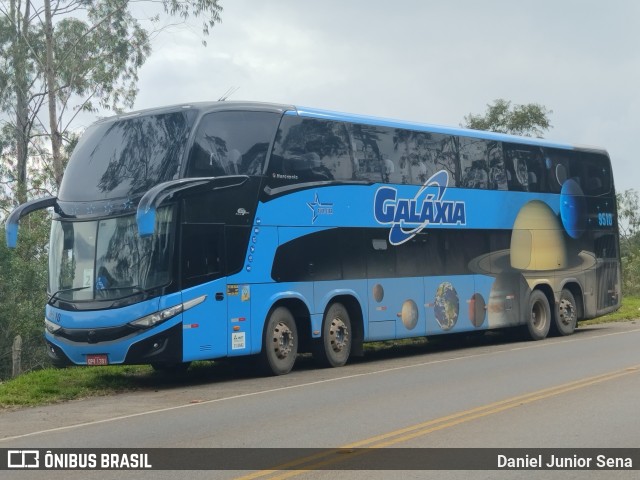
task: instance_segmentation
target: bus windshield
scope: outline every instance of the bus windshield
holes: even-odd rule
[[[179,175],[180,166],[197,112],[186,109],[163,114],[134,116],[94,125],[87,130],[74,150],[65,173],[58,198],[62,201],[89,201],[93,202],[106,199],[129,198],[144,194],[150,188],[162,182],[174,179]]]
[[[159,225],[155,235],[148,238],[141,238],[138,234],[134,215],[92,221],[74,222],[57,220],[52,222],[50,242],[49,269],[49,282],[50,294],[59,300],[74,301],[111,300],[121,298],[167,284],[170,280],[170,272],[172,245],[170,232],[173,208],[165,207],[158,211],[157,220]]]

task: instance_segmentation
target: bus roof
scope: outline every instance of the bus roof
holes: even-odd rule
[[[184,109],[193,109],[203,113],[226,110],[269,111],[276,113],[285,113],[310,118],[315,118],[380,126],[438,133],[449,135],[455,135],[544,147],[597,152],[607,154],[606,150],[600,147],[565,143],[530,137],[525,137],[493,132],[415,122],[379,117],[339,112],[308,107],[262,102],[238,101],[213,101],[211,102],[195,102],[147,109],[118,115],[102,119],[98,123],[119,120],[141,115],[159,114]]]
[[[445,134],[471,137],[499,141],[545,147],[598,152],[606,154],[606,150],[600,147],[580,145],[550,141],[545,139],[519,136],[493,132],[446,126],[413,122],[370,116],[344,113],[305,107],[296,107],[297,114],[304,117],[329,119],[333,120],[374,125]]]

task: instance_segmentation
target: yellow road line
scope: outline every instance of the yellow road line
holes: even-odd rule
[[[260,471],[240,477],[236,480],[251,480],[272,475],[280,471],[294,467],[302,467],[297,470],[290,470],[280,475],[270,477],[270,480],[281,480],[295,476],[310,470],[316,469],[372,452],[368,449],[389,447],[437,431],[508,410],[520,406],[528,404],[600,383],[616,379],[640,371],[640,365],[621,370],[586,378],[503,400],[424,422],[348,444],[338,448],[325,451],[273,467],[273,469]],[[351,452],[344,456],[336,454]]]

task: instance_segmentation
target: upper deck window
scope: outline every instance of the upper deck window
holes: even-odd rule
[[[232,175],[262,175],[265,159],[269,145],[274,138],[280,115],[275,113],[264,112],[234,111],[213,112],[204,116],[199,124],[195,140],[189,156],[186,177],[212,177]]]
[[[268,169],[268,175],[271,186],[279,186],[294,183],[316,182],[338,180],[352,180],[356,178],[350,152],[349,137],[344,123],[313,119],[308,119],[290,116],[285,116],[280,126]]]
[[[185,150],[196,112],[191,110],[182,110],[167,113],[152,115],[136,115],[94,125],[87,130],[74,150],[66,170],[60,190],[59,198],[63,201],[94,201],[107,199],[126,198],[144,194],[150,188],[159,183],[177,178],[181,161]]]

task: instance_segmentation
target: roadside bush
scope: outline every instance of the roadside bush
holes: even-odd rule
[[[21,364],[23,372],[39,368],[48,364],[43,337],[44,306],[46,302],[47,268],[48,257],[47,250],[50,218],[46,212],[38,212],[28,216],[21,223],[19,245],[14,251],[6,248],[4,227],[0,229],[0,380],[8,378],[12,375],[12,347],[14,339],[18,334],[23,338]]]

